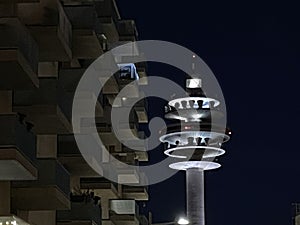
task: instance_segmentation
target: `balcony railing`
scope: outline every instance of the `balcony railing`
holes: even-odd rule
[[[134,20],[120,20],[122,21],[118,21],[117,25],[118,33],[119,31],[120,41],[136,41],[138,37],[138,33]]]
[[[102,19],[103,23],[104,22],[108,20],[104,20],[109,18],[113,19],[114,22],[116,22],[120,19],[120,15],[116,4],[115,0],[104,0],[102,1],[96,1],[95,4],[96,9],[98,17]]]
[[[73,30],[74,29],[89,30],[94,30],[97,18],[97,14],[96,12],[95,5],[91,2],[87,3],[89,2],[77,5],[64,4],[63,6],[64,10],[72,25]]]
[[[61,69],[59,73],[59,77],[58,82],[61,87],[68,93],[72,93],[72,97],[75,92],[79,82],[85,71],[85,69]],[[93,98],[97,98],[96,105],[96,107],[95,116],[98,117],[103,115],[103,104],[104,98],[102,92],[98,95],[100,96],[95,96],[95,94],[90,91],[86,91],[85,93],[82,93],[82,102],[83,106],[81,107],[83,111],[81,112],[82,114],[91,115],[91,112],[88,112],[84,113],[84,108],[85,110],[84,104],[88,104],[91,100]]]
[[[73,56],[78,59],[94,59],[99,57],[103,53],[102,46],[102,41],[98,37],[95,32],[97,25],[96,23],[99,23],[94,3],[90,2],[91,3],[86,3],[79,5],[64,5],[64,9],[72,25],[73,29]]]
[[[118,184],[112,182],[104,178],[98,178],[81,178],[80,181],[81,185],[81,189],[83,189],[94,190],[95,194],[101,197],[104,195],[105,195],[105,197],[117,198],[118,196]]]
[[[137,205],[135,200],[119,199],[113,199],[115,200],[110,200],[110,210],[114,212],[115,214],[122,215],[134,215],[138,214],[139,210],[138,209],[138,205]]]
[[[36,181],[24,182],[15,182],[15,187],[28,187],[32,186],[33,187],[37,187],[54,186],[60,189],[65,195],[65,196],[69,196],[70,190],[70,180],[68,171],[58,162],[54,159],[40,159],[36,161],[36,163],[39,173],[38,179]]]
[[[29,123],[27,126],[23,120],[23,116],[15,114],[6,114],[4,115],[0,115],[0,122],[1,126],[0,131],[0,168],[1,166],[0,173],[1,180],[31,180],[36,179],[37,175],[37,171],[34,164],[36,152],[35,143],[36,139],[34,135],[30,130]]]
[[[0,139],[0,144],[1,148],[8,147],[13,147],[19,150],[26,158],[32,162],[36,161],[36,150],[35,146],[36,138],[34,134],[30,130],[29,124],[26,125],[25,119],[24,115],[14,114],[2,114],[0,117],[0,122],[1,126],[0,131],[1,132]]]
[[[65,210],[57,211],[57,223],[61,225],[65,225],[80,222],[80,224],[91,225],[101,225],[101,206],[97,203],[95,204],[94,200],[89,196],[71,196],[71,210]]]
[[[110,203],[110,217],[113,222],[118,225],[125,224],[136,225],[140,224],[139,223],[138,217],[139,213],[138,207],[135,201],[136,200],[127,200],[120,199],[116,200],[111,200]]]
[[[17,18],[0,18],[0,63],[0,68],[4,76],[8,77],[3,77],[3,81],[0,86],[2,88],[20,88],[38,86],[38,82],[37,73],[39,57],[38,54],[38,45],[30,34],[28,30],[23,26]]]
[[[75,176],[86,177],[97,177],[100,175],[97,173],[91,168],[83,157],[79,150],[74,137],[73,135],[59,135],[58,138],[58,159],[61,164],[73,175]]]
[[[148,192],[148,186],[141,187],[129,186],[123,186],[123,196],[128,199],[134,199],[140,201],[147,201],[149,197]]]
[[[16,208],[26,210],[45,210],[64,209],[68,209],[70,206],[69,198],[70,190],[70,179],[69,174],[65,168],[55,159],[40,159],[36,162],[39,173],[38,179],[36,181],[16,182],[13,183],[12,200],[13,208]]]
[[[70,132],[71,128],[70,121],[71,121],[73,94],[67,92],[58,84],[57,79],[49,78],[40,79],[40,88],[36,90],[20,91],[16,91],[14,94],[14,110],[22,113],[26,115],[30,121],[34,122],[34,130],[41,134],[62,133]]]
[[[121,18],[120,17],[115,1],[116,0],[104,0],[102,1],[97,1],[95,2],[95,6],[97,14],[97,20],[95,30],[97,35],[99,36],[104,35],[108,44],[118,41],[119,37],[116,25],[117,21]]]
[[[64,11],[60,1],[54,0],[50,0],[48,1],[41,1],[37,3],[33,3],[23,4],[20,6],[18,6],[18,15],[22,22],[26,24],[31,33],[37,42],[39,47],[39,56],[41,62],[45,62],[62,61],[62,62],[69,61],[72,57],[72,27],[70,22]]]

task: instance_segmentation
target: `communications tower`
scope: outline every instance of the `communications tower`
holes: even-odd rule
[[[226,153],[222,148],[222,144],[230,139],[231,133],[229,129],[223,127],[218,123],[225,116],[219,109],[220,101],[206,96],[202,89],[202,83],[201,79],[186,79],[186,90],[189,95],[188,97],[179,98],[171,100],[166,107],[165,118],[177,121],[169,125],[161,131],[162,135],[159,140],[165,144],[165,155],[172,158],[176,161],[168,166],[176,170],[182,170],[186,172],[187,216],[190,225],[205,225],[204,183],[204,171],[211,170],[221,167],[219,163],[215,162],[217,157]]]

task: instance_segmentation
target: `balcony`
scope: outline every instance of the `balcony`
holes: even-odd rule
[[[118,34],[119,32],[120,41],[128,41],[126,42],[133,41],[131,42],[137,41],[138,37],[138,32],[136,27],[135,22],[134,20],[119,20],[117,24]]]
[[[96,121],[97,124],[105,123],[106,122],[107,124],[111,124],[111,115],[113,107],[115,111],[118,112],[119,108],[119,107],[123,106],[124,108],[128,106],[130,111],[132,104],[134,103],[130,104],[134,99],[125,97],[120,99],[116,98],[111,98],[107,97],[105,98],[104,99],[104,111],[103,118],[98,118]],[[137,115],[132,112],[129,114],[129,118],[119,118],[119,125],[121,129],[123,123],[124,124],[128,124],[128,122],[131,129],[135,129],[137,130],[139,126],[138,119]],[[134,132],[137,136],[137,131],[135,132],[134,130]]]
[[[90,167],[82,156],[77,146],[75,139],[73,135],[60,135],[58,138],[58,159],[59,161],[69,172],[71,174],[74,176],[85,177],[99,177],[99,174],[98,174]]]
[[[36,90],[32,91],[16,91],[14,94],[14,105],[13,110],[25,114],[28,118],[34,125],[33,129],[36,133],[41,134],[59,134],[70,133],[72,129],[70,125],[72,110],[73,93],[68,93],[58,84],[57,79],[53,78],[44,78],[40,80],[40,88]]]
[[[115,0],[103,0],[101,1],[94,1],[98,17],[99,18],[101,18],[103,22],[108,21],[105,19],[114,19],[112,20],[117,21],[120,19],[120,15],[116,4]]]
[[[112,54],[108,53],[102,56],[100,60],[93,64],[93,68],[90,68],[90,75],[94,76],[97,80],[97,77],[99,81],[103,87],[102,90],[103,94],[118,94],[119,92],[119,87],[116,81],[117,78],[115,74],[114,75],[115,71],[118,71],[118,67]]]
[[[36,162],[39,173],[38,179],[36,181],[24,182],[14,182],[12,190],[12,206],[14,209],[34,211],[37,210],[60,210],[69,209],[70,207],[69,195],[70,191],[70,183],[69,174],[61,164],[54,159],[40,159]]]
[[[116,23],[120,18],[120,16],[115,0],[105,0],[101,1],[97,1],[95,2],[95,6],[98,18],[98,22],[96,24],[96,33],[99,34],[104,34],[107,39],[108,43],[113,43],[119,40],[119,37],[117,28]]]
[[[148,191],[148,187],[128,186],[123,186],[123,192],[122,196],[127,199],[133,199],[137,201],[148,201],[149,199]]]
[[[30,225],[30,224],[18,217],[14,215],[9,215],[5,216],[0,216],[0,224],[11,225]]]
[[[39,1],[31,2],[33,3],[27,2],[17,4],[17,8],[18,16],[22,22],[23,24],[28,25],[53,25],[57,24],[58,20],[58,13],[57,4],[58,4],[56,0],[37,0]]]
[[[140,78],[138,82],[139,85],[148,85],[148,81],[147,77],[146,68],[142,66],[140,66],[137,62],[137,71],[139,75]]]
[[[144,173],[140,171],[138,167],[139,163],[140,162],[136,161],[135,167],[131,168],[119,168],[117,169],[118,177],[118,183],[120,184],[132,186],[132,185],[141,184],[147,184],[148,182],[148,180]]]
[[[122,52],[119,50],[114,54],[120,64],[121,62],[125,63],[125,61],[129,63],[133,61],[125,58],[139,56],[139,51],[137,46],[134,42],[138,40],[138,34],[136,26],[134,21],[132,20],[119,20],[117,23],[117,28],[119,36],[119,40],[113,43],[108,48],[112,49],[115,47],[122,45],[127,44],[127,45],[126,49],[125,47],[122,48]]]
[[[101,225],[101,209],[99,203],[95,204],[94,200],[87,196],[71,196],[71,210],[67,210],[57,211],[57,225]]]
[[[37,42],[39,47],[39,52],[40,62],[44,62],[63,61],[61,62],[69,61],[72,57],[72,53],[71,49],[72,45],[72,28],[71,24],[64,11],[60,1],[54,0],[49,0],[45,1],[41,1],[37,3],[18,4],[18,15],[22,21],[24,23],[28,26],[31,33]]]
[[[72,25],[73,31],[73,57],[79,59],[95,59],[99,57],[103,52],[102,47],[94,30],[96,25],[97,19],[97,14],[93,3],[87,3],[79,5],[64,5],[64,9]]]
[[[118,185],[114,183],[113,183],[106,179],[102,177],[98,177],[100,178],[81,178],[80,181],[81,185],[81,189],[86,190],[93,190],[96,196],[100,196],[101,197],[102,215],[102,219],[108,220],[109,218],[109,199],[115,199],[119,198]]]
[[[100,123],[98,122],[99,120],[96,121],[97,125],[97,128],[101,139],[106,146],[114,145],[116,149],[117,150],[121,149],[121,145],[120,141],[125,141],[123,142],[135,140],[136,139],[133,139],[133,136],[137,137],[138,135],[138,131],[136,126],[134,123],[130,123],[128,128],[124,126],[123,127],[121,123],[119,126],[119,130],[118,131],[120,136],[120,140],[115,136],[115,135],[110,124]]]
[[[138,215],[138,207],[135,201],[136,200],[127,200],[120,199],[116,200],[110,200],[110,219],[117,225],[139,225],[139,221],[136,215]]]
[[[25,125],[22,117],[21,117],[16,114],[2,114],[0,117],[0,122],[1,126],[0,131],[0,180],[35,180],[37,177],[37,170],[34,163],[36,154],[35,141],[36,140],[34,134],[28,130],[30,128]]]
[[[61,69],[59,73],[59,79],[58,81],[60,86],[68,93],[75,93],[78,84],[85,71],[85,69]],[[94,117],[93,114],[94,112],[87,111],[85,105],[90,105],[92,100],[94,103],[95,99],[97,99],[95,109],[95,117],[99,117],[103,116],[103,93],[99,93],[101,94],[99,96],[95,96],[95,94],[90,91],[85,91],[87,92],[81,93],[82,100],[80,100],[80,104],[82,105],[80,115],[88,117]]]
[[[129,185],[134,184],[138,184],[140,179],[139,174],[139,172],[137,168],[119,168],[117,169],[118,183],[120,184],[124,184]]]
[[[110,220],[102,220],[102,225],[117,225],[115,224]]]
[[[129,152],[130,152],[135,155],[134,156],[135,160],[139,161],[140,162],[147,162],[148,160],[148,152],[146,150],[145,145],[141,144],[137,145],[135,145],[136,147],[142,149],[140,150],[134,150],[130,149],[127,147],[123,145],[122,148],[122,152],[128,153]]]
[[[137,115],[139,123],[148,123],[148,117],[147,112],[143,106],[137,106],[136,108],[135,106],[135,111]]]
[[[109,49],[112,50],[112,53],[115,58],[117,63],[132,63],[132,62],[137,60],[138,58],[140,61],[144,61],[146,60],[140,52],[138,48],[138,47],[137,43],[133,42],[123,41],[117,41],[109,45]],[[121,45],[125,45],[120,48],[116,49],[113,49]]]
[[[137,100],[133,98],[122,98],[122,103],[123,107],[130,107],[133,105],[134,105],[134,109],[138,120],[138,123],[148,123],[148,117],[147,113],[148,109],[148,103],[147,99],[143,98],[143,99],[134,104],[134,102]]]
[[[103,89],[103,94],[108,95],[117,95],[119,92],[120,91],[119,86],[117,82],[116,76],[111,76],[104,85],[102,91]]]
[[[104,116],[102,117],[98,117],[95,119],[96,123],[96,127],[98,131],[100,137],[104,145],[105,145],[109,150],[110,146],[114,146],[114,151],[120,152],[122,148],[121,149],[121,144],[120,142],[113,132],[110,120],[111,120],[111,116],[110,111],[111,111],[111,107],[106,106],[105,108],[104,106]],[[131,121],[133,121],[129,123],[129,128],[125,127],[124,124],[120,123],[119,127],[119,131],[121,139],[121,140],[126,141],[130,141],[135,139],[132,139],[132,135],[133,135],[137,137],[138,135],[138,125],[136,117],[133,113],[131,116]],[[85,118],[83,119],[82,120],[82,131],[85,132],[90,132],[92,127],[93,126],[94,126],[92,118]]]
[[[106,197],[111,199],[120,197],[119,196],[118,191],[118,185],[113,183],[110,181],[104,178],[82,178],[80,179],[81,183],[81,189],[93,190],[95,194],[96,195],[101,197]]]
[[[113,156],[118,160],[122,162],[130,165],[134,165],[136,160],[136,156],[134,152],[110,152],[112,156]]]
[[[2,75],[2,81],[0,85],[0,89],[26,89],[38,87],[38,83],[39,84],[37,75],[38,69],[38,46],[26,28],[20,22],[17,18],[0,18],[0,68]]]

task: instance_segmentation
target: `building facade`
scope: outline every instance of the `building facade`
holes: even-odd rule
[[[5,0],[0,2],[0,69],[1,73],[0,94],[0,225],[28,224],[35,225],[93,225],[129,225],[148,224],[147,218],[139,214],[137,201],[148,201],[147,187],[131,186],[132,183],[138,184],[142,178],[137,175],[136,171],[122,171],[117,179],[123,184],[114,183],[97,174],[84,160],[76,144],[71,123],[73,97],[78,83],[84,72],[92,62],[104,53],[119,45],[136,41],[139,35],[133,20],[122,20],[114,0],[14,0]],[[137,77],[146,77],[146,64],[133,65],[129,63],[120,67],[121,72],[110,78],[99,96],[86,96],[85,100],[96,97],[95,117],[98,133],[110,154],[125,163],[134,164],[148,160],[147,152],[134,151],[123,146],[112,131],[110,116],[114,101],[121,88]],[[133,132],[137,136],[145,136],[139,128],[139,124],[148,122],[146,101],[142,101],[135,105],[130,117],[130,129],[123,132]],[[121,58],[137,54],[138,50],[113,56],[117,65]],[[129,98],[139,97],[138,87],[132,87],[133,93]],[[103,163],[110,163],[109,157],[103,157]],[[111,169],[103,168],[104,174]]]

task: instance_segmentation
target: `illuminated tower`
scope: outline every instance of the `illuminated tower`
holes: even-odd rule
[[[230,139],[231,132],[227,129],[221,126],[218,121],[222,120],[223,114],[219,109],[220,102],[212,98],[206,97],[202,89],[202,83],[201,79],[187,79],[186,84],[186,90],[189,95],[188,97],[178,98],[170,101],[166,107],[165,119],[177,120],[177,123],[169,124],[166,129],[161,131],[163,134],[160,138],[161,142],[165,143],[166,148],[164,153],[168,156],[173,158],[176,161],[168,166],[176,170],[182,170],[186,171],[187,215],[191,225],[205,225],[204,195],[204,171],[219,168],[221,165],[215,162],[215,158],[226,152],[221,148],[222,144]]]

